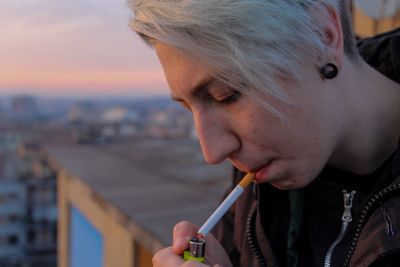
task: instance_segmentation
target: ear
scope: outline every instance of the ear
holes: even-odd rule
[[[325,45],[326,49],[323,54],[321,59],[323,64],[330,62],[335,64],[340,70],[344,55],[344,39],[341,20],[339,12],[337,9],[330,5],[325,5],[326,11],[318,15],[319,22],[323,25],[321,29],[322,40]]]

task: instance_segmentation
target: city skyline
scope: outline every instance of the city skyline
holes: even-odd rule
[[[155,54],[128,26],[131,13],[125,0],[75,0],[71,1],[51,0],[1,0],[0,5],[0,35],[2,39],[0,46],[0,95],[29,94],[40,96],[71,96],[76,97],[99,96],[139,96],[168,95],[167,86],[161,68]]]

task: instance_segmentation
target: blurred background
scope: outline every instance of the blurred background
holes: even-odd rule
[[[169,99],[167,86],[154,53],[128,27],[130,12],[125,0],[0,0],[0,267],[112,267],[137,267],[150,266],[153,253],[171,242],[171,229],[176,222],[187,219],[201,225],[216,206],[222,194],[229,184],[230,169],[228,165],[208,166],[203,161],[193,128],[190,114]],[[347,2],[353,18],[353,25],[358,37],[365,38],[400,26],[400,0],[356,0]]]

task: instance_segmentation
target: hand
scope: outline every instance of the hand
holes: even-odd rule
[[[219,267],[233,267],[228,256],[223,248],[215,238],[215,237],[210,234],[205,237],[206,241],[206,252],[205,250],[206,262],[208,265],[200,263],[196,261],[184,261],[182,257],[183,252],[188,248],[189,240],[197,234],[198,227],[186,221],[178,223],[174,228],[173,233],[173,245],[162,250],[156,253],[153,258],[153,267],[204,267],[208,266]]]

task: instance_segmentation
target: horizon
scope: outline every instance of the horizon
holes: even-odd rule
[[[107,100],[125,100],[129,101],[129,100],[164,99],[173,101],[169,94],[161,94],[163,93],[158,94],[154,93],[155,94],[122,94],[120,95],[116,94],[112,94],[82,95],[84,94],[78,95],[73,95],[75,94],[69,95],[65,94],[61,95],[48,95],[33,93],[27,92],[29,93],[12,93],[6,94],[0,93],[0,100],[7,100],[18,97],[30,97],[35,99],[44,100],[100,100],[98,101]]]
[[[170,98],[169,92],[167,90],[155,89],[149,91],[128,89],[125,91],[118,91],[113,93],[112,90],[104,92],[99,92],[93,93],[93,91],[87,90],[74,91],[72,92],[64,91],[56,93],[53,93],[49,91],[39,89],[17,90],[3,90],[2,92],[0,88],[0,98],[8,98],[22,96],[27,96],[36,98],[61,99],[84,99],[88,98],[92,99],[111,98],[126,98],[130,99],[143,98]]]

